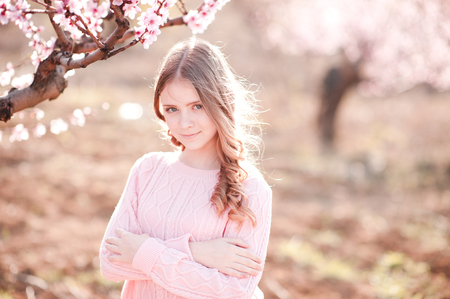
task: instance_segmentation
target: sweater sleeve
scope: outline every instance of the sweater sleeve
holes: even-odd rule
[[[182,252],[168,247],[154,239],[150,238],[140,248],[133,261],[133,266],[142,273],[149,276],[156,284],[179,296],[190,298],[251,298],[262,275],[250,276],[242,279],[223,274],[216,269],[212,269],[197,263]],[[224,237],[237,237],[241,238],[250,245],[249,249],[259,256],[264,261],[266,256],[271,220],[271,211],[272,193],[270,188],[261,176],[246,182],[246,193],[248,197],[250,209],[256,214],[257,225],[253,226],[251,222],[247,221],[240,227],[230,220],[224,233]]]
[[[151,279],[149,275],[127,263],[115,262],[109,261],[109,257],[114,254],[105,247],[105,239],[109,237],[119,237],[115,232],[115,228],[121,228],[129,232],[136,234],[142,234],[143,232],[139,224],[137,217],[139,186],[139,180],[142,180],[146,172],[152,172],[155,157],[144,156],[135,163],[130,172],[126,186],[116,207],[108,225],[100,247],[100,265],[102,276],[111,281],[134,280],[146,280]],[[151,238],[146,242],[152,242],[151,246],[145,247],[148,249],[147,256],[151,265],[165,248],[171,248],[187,259],[193,260],[189,246],[189,241],[192,237],[189,233],[178,238],[171,239],[164,241],[155,238]]]

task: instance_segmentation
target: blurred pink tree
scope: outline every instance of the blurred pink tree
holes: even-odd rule
[[[279,46],[287,53],[299,55],[310,53],[317,55],[330,55],[341,53],[344,58],[341,64],[329,70],[324,80],[323,84],[318,122],[322,140],[327,145],[332,145],[334,134],[334,119],[339,104],[346,90],[356,84],[359,91],[366,95],[382,96],[387,94],[401,92],[420,84],[426,84],[440,91],[450,89],[450,1],[444,0],[326,0],[292,0],[280,1],[266,0],[266,5],[261,5],[262,9],[257,12],[258,19],[264,24],[267,41],[272,45]]]
[[[0,85],[13,87],[0,97],[0,121],[7,122],[13,114],[27,108],[32,107],[48,99],[56,99],[64,90],[67,86],[67,77],[73,69],[85,68],[100,60],[106,60],[124,51],[138,43],[147,48],[156,40],[161,28],[176,25],[186,25],[191,28],[194,34],[203,32],[214,19],[216,13],[228,0],[204,0],[197,10],[186,10],[184,0],[16,0],[0,0],[0,24],[5,25],[13,22],[30,40],[29,44],[33,52],[31,56],[32,62],[36,67],[35,73],[18,77],[14,77],[16,66],[11,63],[7,64],[5,69],[0,74]],[[47,28],[34,26],[33,17],[38,14],[46,14],[49,18],[49,26],[55,35],[48,40],[44,40],[40,33]],[[103,22],[110,20],[114,20],[116,24],[115,30],[106,37],[103,31]],[[174,18],[169,18],[170,8],[176,5],[181,14]],[[26,134],[26,129],[19,125],[19,129],[15,128],[14,134]],[[131,28],[129,19],[137,18],[137,27]],[[126,45],[117,46],[122,43]]]

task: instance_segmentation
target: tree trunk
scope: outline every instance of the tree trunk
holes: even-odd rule
[[[346,91],[351,87],[356,84],[359,80],[356,70],[356,66],[352,64],[346,59],[342,59],[340,64],[329,69],[322,83],[320,99],[320,105],[318,117],[318,125],[321,143],[325,150],[332,150],[335,137],[335,120],[339,105]]]

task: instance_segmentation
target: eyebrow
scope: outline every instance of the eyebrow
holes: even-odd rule
[[[186,106],[197,105],[195,104],[200,104],[203,102],[199,101],[196,101],[186,104]],[[172,106],[176,106],[178,105],[170,104],[162,104],[163,107]]]

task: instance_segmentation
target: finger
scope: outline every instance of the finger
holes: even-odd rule
[[[249,275],[255,276],[259,274],[260,274],[261,271],[253,269],[244,265],[237,263],[233,263],[231,267],[233,269],[239,272]]]
[[[105,242],[109,244],[118,245],[118,243],[120,239],[113,237],[109,237],[105,239]]]
[[[116,234],[120,237],[122,237],[125,232],[126,234],[126,231],[120,228],[116,228],[115,230]]]
[[[109,261],[114,262],[121,262],[122,260],[122,256],[120,255],[112,255],[108,257]]]
[[[261,258],[251,251],[247,249],[239,248],[240,249],[236,251],[236,254],[243,257],[248,258],[256,262],[257,263],[261,264],[263,262]]]
[[[224,268],[226,269],[222,272],[225,274],[239,278],[247,278],[248,276],[248,275],[242,272],[236,270],[232,268]]]
[[[241,239],[242,238],[226,238],[226,240],[224,240],[231,244],[236,245],[240,247],[247,248],[250,246]]]
[[[108,244],[105,245],[106,249],[107,249],[112,252],[115,253],[119,253],[119,247],[114,245]]]
[[[253,269],[259,273],[259,272],[263,270],[263,266],[261,264],[257,263],[250,259],[242,257],[238,257],[235,261],[235,262],[243,265],[249,268]]]

